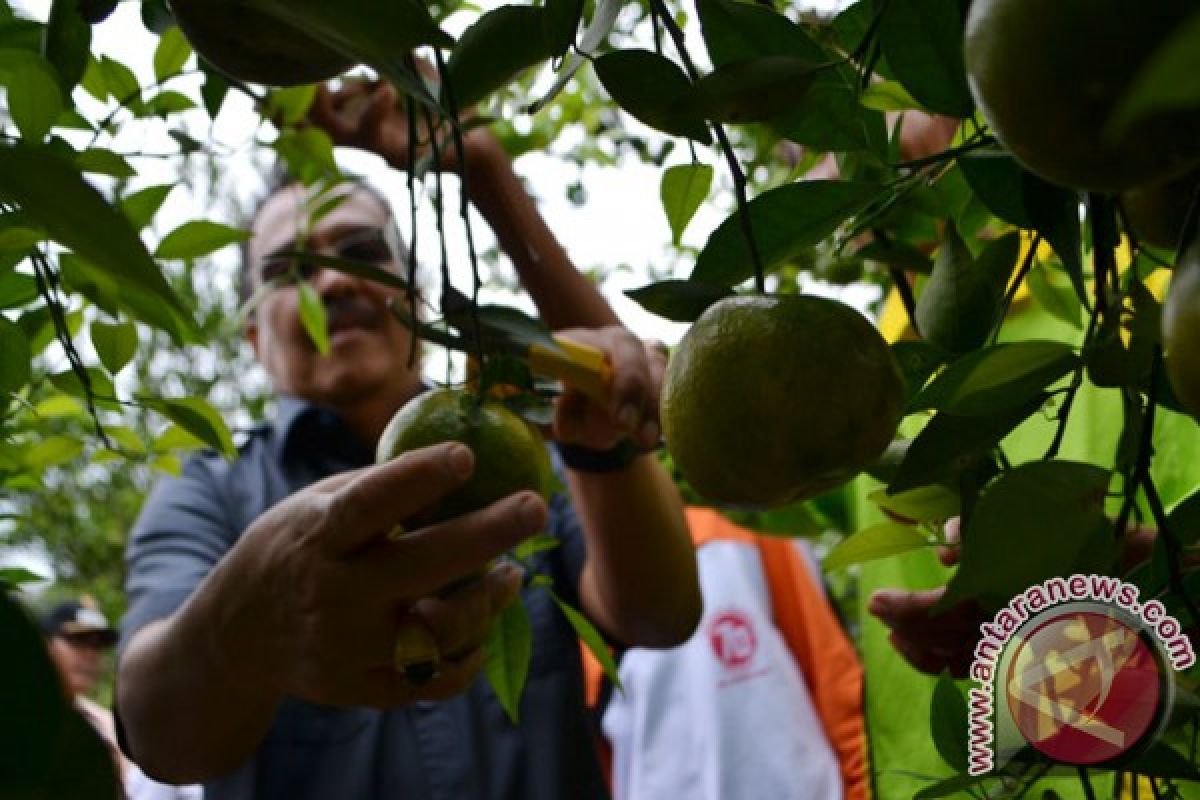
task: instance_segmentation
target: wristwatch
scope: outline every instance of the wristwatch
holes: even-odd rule
[[[626,467],[645,452],[629,438],[623,438],[614,446],[604,451],[582,446],[558,442],[554,443],[562,460],[568,468],[582,472],[601,473],[618,471]]]

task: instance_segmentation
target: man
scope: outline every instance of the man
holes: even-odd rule
[[[124,771],[125,763],[117,748],[112,713],[88,696],[95,688],[100,676],[105,654],[116,644],[117,634],[91,597],[84,597],[56,603],[42,615],[41,622],[49,653],[62,678],[65,692],[80,713],[96,730],[112,750],[119,778]]]
[[[276,421],[255,431],[233,465],[209,455],[190,460],[182,476],[156,486],[134,531],[129,553],[129,606],[119,664],[117,699],[125,746],[150,775],[174,782],[205,781],[208,798],[601,797],[605,789],[587,735],[576,638],[545,591],[525,589],[534,648],[519,726],[512,726],[478,674],[484,658],[480,646],[499,611],[518,594],[522,577],[513,566],[485,564],[521,540],[546,528],[561,544],[540,556],[558,591],[620,643],[667,647],[688,638],[700,609],[694,560],[677,492],[654,458],[623,446],[627,439],[646,449],[658,440],[657,397],[664,356],[614,324],[565,334],[605,350],[612,367],[611,398],[600,404],[568,390],[557,402],[554,425],[574,506],[558,495],[548,506],[533,493],[518,493],[475,513],[396,537],[388,535],[467,479],[474,468],[472,453],[459,443],[432,447],[371,467],[375,442],[394,412],[423,389],[418,370],[409,365],[410,332],[385,310],[398,292],[337,271],[316,269],[308,278],[328,310],[331,354],[319,356],[300,322],[297,286],[289,281],[268,292],[248,323],[246,336],[280,396]],[[466,183],[550,325],[556,325],[551,301],[580,280],[523,190],[495,139],[478,128],[467,137]],[[251,289],[294,268],[276,254],[302,247],[335,254],[369,241],[382,266],[398,271],[395,254],[380,249],[391,215],[371,192],[344,187],[342,203],[308,227],[305,190],[293,184],[267,198],[251,225],[247,269]],[[337,94],[322,92],[313,118],[341,142],[368,144],[396,167],[407,164],[407,122],[389,89],[352,84]],[[425,676],[401,667],[426,666]]]

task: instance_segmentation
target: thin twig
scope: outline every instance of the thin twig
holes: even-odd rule
[[[37,288],[49,311],[55,331],[55,335],[66,355],[72,371],[76,376],[84,390],[85,402],[98,436],[106,448],[114,449],[103,428],[95,402],[95,394],[90,375],[74,345],[61,303],[51,287],[54,273],[44,253],[36,249],[31,255],[30,260],[34,268],[34,275]]]
[[[712,127],[733,179],[738,207],[739,222],[746,241],[754,271],[756,290],[760,293],[765,293],[765,280],[764,267],[753,231],[748,205],[747,185],[744,172],[723,126],[713,121]],[[687,50],[683,31],[678,26],[665,5],[664,0],[650,0],[652,13],[658,16],[671,37],[677,52],[691,82],[695,83],[701,77]]]
[[[446,65],[440,50],[435,48],[435,59],[444,90],[455,151],[459,167],[460,183],[460,213],[464,226],[469,259],[473,277],[471,305],[472,323],[476,341],[480,343],[477,355],[480,369],[483,369],[482,330],[478,312],[479,304],[479,295],[482,283],[470,217],[468,197],[469,193],[467,169],[467,159],[456,101]]]
[[[1040,234],[1035,236],[1015,278],[1009,286],[1001,305],[998,317],[994,324],[989,342],[993,344],[997,341],[1001,329],[1019,289],[1026,279],[1035,261],[1037,252],[1042,240]]]
[[[1085,766],[1078,766],[1077,771],[1082,789],[1087,800],[1097,800]]]

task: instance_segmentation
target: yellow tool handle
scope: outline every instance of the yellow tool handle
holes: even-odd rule
[[[599,402],[607,404],[609,400],[612,369],[604,352],[592,346],[571,341],[556,336],[557,351],[536,343],[531,346],[529,352],[529,366],[533,372],[556,379]]]

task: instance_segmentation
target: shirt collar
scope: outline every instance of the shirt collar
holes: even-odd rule
[[[303,446],[300,439],[305,436],[312,437],[334,436],[338,444],[354,451],[354,455],[360,456],[369,449],[357,441],[336,412],[294,395],[278,395],[274,427],[274,435],[271,442],[272,454],[279,462],[284,461],[289,452]]]

